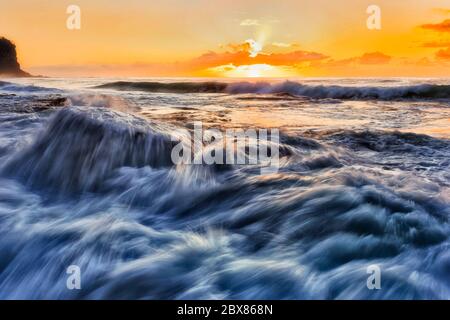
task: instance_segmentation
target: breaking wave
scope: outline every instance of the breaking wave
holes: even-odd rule
[[[307,85],[291,81],[287,81],[280,83],[275,83],[259,82],[255,83],[247,82],[228,83],[222,82],[175,82],[171,83],[155,82],[134,82],[121,81],[117,82],[107,83],[96,87],[100,88],[130,91],[138,91],[168,93],[217,93],[240,94],[287,94],[307,97],[315,99],[340,99],[367,100],[374,99],[383,100],[406,99],[450,99],[450,85],[425,84],[404,86],[386,87],[379,87],[371,86],[361,87],[339,86]]]
[[[29,185],[39,187],[50,187],[63,191],[73,190],[86,191],[94,191],[99,189],[103,180],[111,174],[113,170],[124,166],[137,167],[150,166],[155,167],[172,165],[170,156],[173,143],[168,135],[153,130],[147,123],[129,115],[120,114],[116,111],[106,110],[101,111],[71,108],[64,108],[55,114],[44,131],[30,146],[13,157],[6,165],[4,171],[9,175],[19,176]]]
[[[97,86],[97,88],[114,89],[118,90],[131,91],[144,91],[149,92],[172,93],[222,93],[226,92],[228,85],[227,83],[215,82],[177,82],[173,83],[153,82],[134,82],[118,81]]]
[[[39,86],[31,85],[24,85],[2,81],[0,81],[0,91],[2,91],[12,93],[22,93],[20,94],[27,93],[53,93],[62,92],[62,90],[52,88],[48,88]]]

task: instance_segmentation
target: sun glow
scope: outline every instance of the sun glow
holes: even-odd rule
[[[218,76],[226,77],[239,78],[248,78],[271,77],[285,77],[294,76],[297,74],[289,69],[289,67],[283,66],[275,66],[267,64],[258,64],[246,65],[234,66],[235,65],[231,64],[220,66],[218,67],[210,68],[209,71]]]

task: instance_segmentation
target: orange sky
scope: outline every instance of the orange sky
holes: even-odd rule
[[[34,73],[58,76],[195,76],[222,77],[359,76],[450,76],[450,0],[277,0],[151,0],[73,0],[69,1],[31,0],[0,0],[0,36],[4,36],[16,42],[22,67]],[[71,3],[81,7],[81,30],[67,30],[66,25],[66,9]],[[369,30],[366,25],[367,16],[366,9],[371,3],[381,7],[382,30]]]

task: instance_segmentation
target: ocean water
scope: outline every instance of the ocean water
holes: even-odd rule
[[[320,79],[274,80],[134,79],[4,79],[0,81],[0,299],[450,299],[450,79]],[[276,128],[280,130],[280,167],[278,172],[262,173],[256,165],[174,165],[170,158],[173,134],[179,127],[191,130],[193,121],[201,121],[205,128]],[[80,266],[81,290],[69,290],[67,268],[72,265]],[[369,290],[367,267],[377,265],[381,272],[381,289]]]

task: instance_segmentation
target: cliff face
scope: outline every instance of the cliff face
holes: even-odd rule
[[[17,60],[17,56],[16,49],[15,45],[9,40],[3,37],[0,37],[0,75],[9,76],[24,77],[31,76],[26,72],[20,69],[20,65]]]

